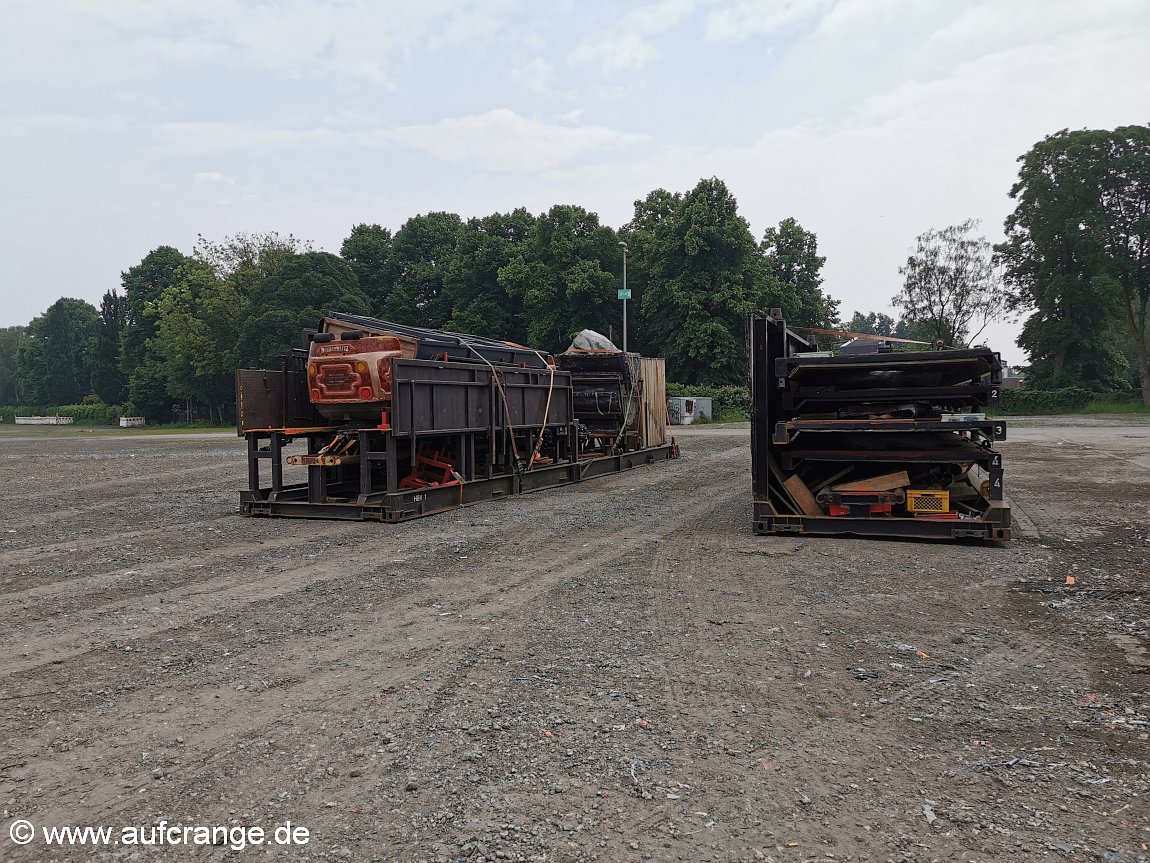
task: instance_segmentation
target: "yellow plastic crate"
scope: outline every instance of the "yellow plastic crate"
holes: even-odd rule
[[[906,494],[906,506],[908,511],[919,513],[945,513],[950,511],[949,492],[936,490],[921,490],[907,489]]]

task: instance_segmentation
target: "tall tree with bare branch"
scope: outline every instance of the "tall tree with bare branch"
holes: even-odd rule
[[[970,219],[942,229],[931,229],[917,237],[915,251],[898,271],[904,278],[903,290],[892,299],[892,304],[902,310],[904,319],[915,323],[932,338],[949,345],[969,344],[975,341],[994,317],[1002,312],[1004,305],[1002,286],[993,258],[993,249],[986,237],[974,234],[980,221]]]

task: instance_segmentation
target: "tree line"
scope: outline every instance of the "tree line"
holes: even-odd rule
[[[900,322],[880,313],[858,314],[847,324],[850,329],[957,344],[975,339],[988,321],[1016,316],[1024,320],[1018,344],[1027,353],[1026,388],[1040,392],[1056,390],[1120,394],[1138,392],[1143,405],[1150,407],[1150,125],[1129,125],[1110,130],[1063,130],[1047,136],[1019,158],[1019,177],[1008,194],[1016,205],[1004,223],[1006,241],[994,246],[976,234],[977,222],[971,220],[921,235],[902,269],[903,287],[891,303],[904,314]]]
[[[411,217],[395,232],[376,224],[355,224],[336,256],[289,235],[244,233],[213,242],[200,237],[190,254],[162,245],[123,273],[120,287],[105,293],[99,308],[81,300],[62,298],[25,327],[0,328],[0,404],[57,405],[103,401],[155,419],[172,419],[173,404],[188,414],[223,421],[232,411],[236,367],[271,366],[329,311],[369,314],[395,322],[507,339],[551,351],[564,350],[574,331],[588,327],[617,337],[624,252],[634,301],[630,304],[629,348],[667,359],[668,379],[690,385],[719,386],[746,382],[746,316],[780,306],[793,327],[835,328],[956,345],[977,341],[988,322],[1013,315],[1026,316],[1019,344],[1029,354],[1028,386],[1039,389],[1077,387],[1096,392],[1140,389],[1145,405],[1150,398],[1150,126],[1127,126],[1112,130],[1059,131],[1024,153],[1003,243],[992,247],[972,220],[919,234],[900,273],[902,286],[890,302],[901,317],[863,310],[841,323],[838,302],[823,291],[817,236],[789,217],[756,238],[723,180],[710,177],[683,194],[657,189],[635,203],[631,220],[616,230],[582,207],[559,204],[536,216],[523,209],[464,220],[454,213],[434,212]]]
[[[200,237],[190,255],[170,246],[158,247],[123,273],[119,289],[106,291],[99,308],[81,300],[62,298],[24,328],[10,328],[0,343],[0,403],[56,405],[94,401],[122,405],[149,418],[172,419],[173,407],[200,417],[224,421],[233,409],[235,368],[275,365],[329,311],[373,315],[389,321],[507,339],[551,351],[566,349],[574,332],[587,327],[618,336],[624,248],[628,256],[627,281],[635,299],[629,306],[629,348],[666,357],[671,379],[710,386],[743,382],[746,368],[745,320],[754,310],[781,306],[796,325],[835,326],[838,303],[824,293],[816,236],[788,218],[756,239],[724,182],[711,177],[684,194],[657,190],[635,204],[634,219],[618,229],[602,224],[597,215],[578,206],[557,205],[536,216],[523,209],[465,220],[453,213],[433,212],[409,218],[395,233],[377,224],[355,224],[336,256],[291,236],[240,234],[216,242]]]

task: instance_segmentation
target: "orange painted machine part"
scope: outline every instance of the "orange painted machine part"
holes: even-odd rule
[[[307,370],[309,394],[313,403],[338,405],[387,402],[392,398],[392,381],[391,360],[409,355],[398,338],[387,336],[372,336],[358,339],[311,343]]]
[[[835,504],[830,504],[828,508],[828,515],[836,517],[850,516],[851,512],[850,508]],[[871,504],[869,509],[870,515],[883,514],[890,514],[892,511],[892,504]]]
[[[437,451],[429,454],[418,453],[410,475],[399,482],[400,487],[413,489],[435,487],[452,484],[455,480],[453,475],[455,467],[454,462],[447,460],[443,454]]]

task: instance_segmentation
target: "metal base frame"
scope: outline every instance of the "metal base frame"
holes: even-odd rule
[[[531,470],[418,489],[406,489],[356,497],[351,482],[345,490],[336,484],[328,483],[326,500],[317,500],[313,490],[309,501],[309,483],[282,486],[277,491],[267,488],[240,492],[240,510],[242,515],[326,519],[361,520],[397,523],[470,505],[476,503],[558,487],[678,457],[677,445],[673,442],[667,445],[612,455],[536,467]],[[352,494],[345,499],[338,496],[343,490]],[[279,463],[278,458],[272,458],[273,467]]]
[[[1009,507],[993,502],[982,520],[925,519],[913,518],[879,517],[864,518],[779,515],[768,502],[756,501],[754,505],[754,533],[762,535],[772,534],[911,538],[945,540],[969,538],[999,542],[1011,540],[1011,517]]]

